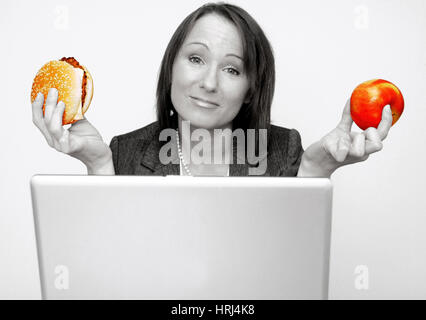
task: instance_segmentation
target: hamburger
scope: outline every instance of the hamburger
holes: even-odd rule
[[[62,59],[50,61],[44,65],[37,73],[32,84],[31,97],[31,104],[36,98],[39,91],[44,95],[43,114],[44,116],[47,96],[50,88],[56,88],[58,92],[58,98],[57,102],[61,101],[65,103],[65,108],[62,121],[62,125],[71,124],[83,119],[83,115],[87,110],[91,102],[93,94],[93,80],[88,70],[83,66],[73,57],[66,58],[64,56]]]

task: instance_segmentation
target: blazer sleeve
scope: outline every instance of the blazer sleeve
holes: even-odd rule
[[[113,164],[115,173],[117,176],[120,172],[119,173],[118,160],[118,151],[119,153],[118,137],[116,136],[114,137],[113,137],[110,143],[110,146],[109,146],[112,152]]]
[[[302,157],[304,150],[301,141],[301,137],[299,132],[295,129],[291,129],[289,135],[287,147],[287,165],[286,176],[297,176]]]

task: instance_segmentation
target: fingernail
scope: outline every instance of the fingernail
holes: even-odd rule
[[[57,90],[55,88],[51,88],[49,91],[49,95],[53,95],[56,96],[57,94]]]
[[[40,100],[42,98],[42,94],[40,91],[37,95],[36,100]]]

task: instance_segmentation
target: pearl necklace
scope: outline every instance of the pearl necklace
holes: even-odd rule
[[[176,134],[176,138],[178,150],[178,154],[183,167],[184,167],[185,171],[186,171],[187,175],[192,176],[192,174],[185,161],[183,157],[182,151],[180,145],[179,137],[179,133],[177,129]]]

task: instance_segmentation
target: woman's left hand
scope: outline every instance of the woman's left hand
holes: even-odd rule
[[[386,137],[392,125],[392,113],[389,106],[383,107],[382,118],[378,128],[371,127],[362,132],[351,132],[351,128],[353,123],[350,112],[350,98],[345,105],[341,120],[335,129],[330,132],[319,141],[313,144],[306,149],[302,157],[298,175],[300,177],[330,177],[333,172],[338,168],[342,166],[359,162],[364,161],[373,153],[379,151],[384,147],[382,142]]]

